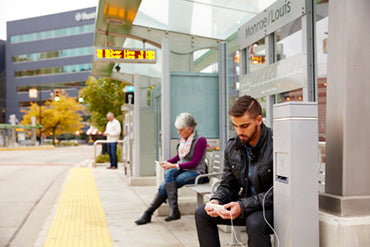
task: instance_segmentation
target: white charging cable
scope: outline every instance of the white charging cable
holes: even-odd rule
[[[264,220],[268,226],[272,229],[273,232],[276,237],[277,243],[277,247],[279,247],[279,238],[277,233],[273,227],[270,224],[267,220],[266,218],[265,211],[265,199],[267,194],[272,190],[274,186],[272,186],[265,194],[263,198],[262,204],[263,210],[263,216]],[[232,215],[230,210],[231,229],[232,234],[231,235],[232,239],[230,240],[233,241],[233,237],[235,238],[237,242],[240,246],[244,247],[244,246],[239,240],[236,235],[235,230],[233,224]]]
[[[278,235],[275,230],[269,223],[266,218],[265,213],[265,202],[264,204],[266,196],[271,190],[272,190],[274,186],[272,186],[265,194],[263,198],[262,204],[263,208],[263,217],[268,226],[272,229],[273,232],[276,237],[277,243],[277,247],[279,247],[279,239]]]
[[[236,235],[235,230],[233,224],[232,215],[230,210],[231,229],[231,242],[233,242],[233,238],[234,236],[237,242],[240,246],[244,247],[244,246],[239,240]]]

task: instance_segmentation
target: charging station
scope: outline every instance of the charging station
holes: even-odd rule
[[[275,105],[273,107],[274,159],[274,227],[279,239],[280,246],[285,247],[319,247],[319,242],[318,197],[318,177],[317,173],[318,161],[318,128],[317,103],[311,102],[288,102]],[[277,241],[275,236],[275,246],[277,246]]]

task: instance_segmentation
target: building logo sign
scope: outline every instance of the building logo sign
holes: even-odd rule
[[[79,12],[75,14],[75,20],[78,22],[92,20],[96,18],[96,13],[95,11],[90,13],[83,12]]]
[[[238,37],[239,39],[240,49],[243,49],[261,39],[292,21],[304,15],[305,13],[305,0],[278,0],[263,11],[253,18],[239,29]]]

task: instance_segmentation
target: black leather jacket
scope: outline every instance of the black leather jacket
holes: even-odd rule
[[[262,210],[262,203],[265,193],[270,189],[273,184],[273,143],[272,130],[262,123],[260,136],[255,146],[251,149],[250,153],[251,161],[254,167],[252,175],[252,184],[257,194],[248,197],[249,194],[247,190],[249,181],[248,176],[248,158],[246,148],[237,136],[230,138],[225,148],[224,159],[224,172],[222,182],[211,199],[217,199],[222,205],[236,200],[240,205],[242,212],[241,217],[245,217],[253,211]],[[271,189],[265,199],[265,208],[272,208],[273,204],[273,193]]]

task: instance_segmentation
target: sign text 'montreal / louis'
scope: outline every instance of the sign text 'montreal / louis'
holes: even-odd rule
[[[305,14],[305,0],[278,0],[263,11],[253,18],[239,29],[239,39],[240,49],[246,48],[248,46],[261,39],[267,35],[275,31],[279,28],[285,25],[301,16]]]

